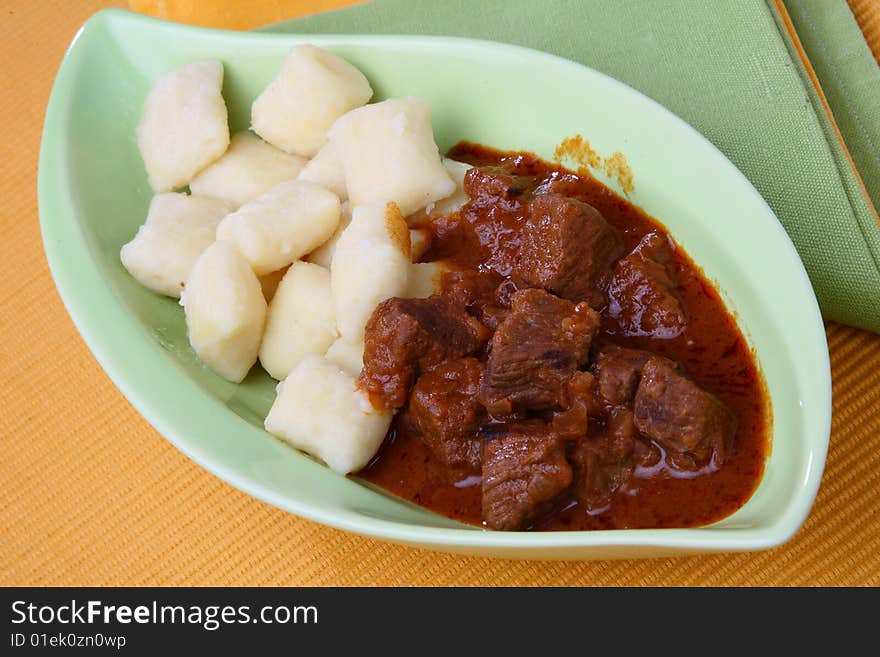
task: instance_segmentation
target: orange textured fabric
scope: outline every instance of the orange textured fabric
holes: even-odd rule
[[[170,0],[130,0],[129,5],[133,10],[160,18],[185,23],[227,29],[245,30],[323,11],[327,11],[361,3],[367,0]]]
[[[870,48],[874,54],[875,58],[880,64],[880,2],[877,0],[848,0],[849,5],[861,29]]]
[[[330,529],[290,515],[243,494],[192,463],[151,428],[124,399],[91,356],[68,317],[55,290],[42,250],[36,208],[36,168],[42,117],[58,62],[77,28],[93,11],[116,3],[99,0],[46,0],[20,8],[8,0],[1,0],[0,49],[5,60],[19,63],[3,70],[3,88],[16,90],[0,99],[3,153],[0,163],[0,211],[4,238],[0,243],[0,371],[4,372],[0,395],[0,585],[716,585],[880,585],[880,347],[880,336],[837,325],[828,325],[835,399],[831,444],[823,482],[814,509],[800,532],[786,545],[766,552],[669,559],[597,562],[519,562],[441,554],[391,545]],[[283,7],[287,18],[320,2],[255,3]],[[256,17],[242,27],[276,20],[277,14]],[[232,6],[240,3],[219,1],[200,5]],[[870,42],[880,41],[876,22]],[[177,4],[169,0],[154,5],[170,8]]]

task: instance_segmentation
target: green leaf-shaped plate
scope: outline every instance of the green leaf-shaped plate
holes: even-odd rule
[[[295,514],[342,529],[406,544],[467,553],[513,557],[578,559],[760,549],[783,543],[798,529],[812,505],[823,469],[830,429],[830,372],[823,325],[805,270],[778,220],[754,188],[722,154],[687,124],[633,89],[581,65],[528,49],[472,40],[415,36],[298,36],[216,31],[168,23],[113,9],[94,15],[77,35],[59,71],[45,121],[39,169],[39,207],[46,252],[59,292],[85,341],[125,396],[164,436],[195,461],[238,488]],[[247,129],[250,103],[273,76],[290,46],[306,40],[336,52],[363,70],[379,97],[418,95],[431,101],[435,133],[442,151],[462,138],[502,148],[528,150],[548,158],[563,137],[583,133],[599,153],[624,152],[634,175],[633,201],[665,224],[675,238],[717,284],[755,350],[771,394],[774,418],[772,448],[759,489],[738,512],[711,526],[689,529],[524,533],[493,532],[459,524],[332,471],[265,433],[261,422],[274,397],[274,383],[257,367],[240,386],[225,382],[199,364],[188,345],[182,311],[174,300],[156,296],[138,285],[119,264],[118,252],[143,220],[151,195],[134,136],[142,105],[152,81],[169,69],[197,59],[218,58],[226,65],[225,94],[233,130]]]

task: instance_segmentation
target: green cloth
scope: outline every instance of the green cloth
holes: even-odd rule
[[[378,0],[367,4],[276,25],[268,30],[295,33],[350,33],[455,35],[507,42],[542,50],[579,62],[610,75],[655,99],[703,133],[748,177],[779,217],[802,257],[825,317],[880,332],[880,229],[850,167],[841,160],[842,151],[798,60],[791,58],[789,40],[772,5],[760,0],[713,2],[706,0],[648,0],[609,2],[602,0],[481,0]],[[815,40],[855,39],[850,26],[831,25],[827,36],[816,33]],[[880,106],[880,87],[861,89],[860,97],[873,98],[874,108]],[[870,135],[877,134],[880,112],[859,119],[871,123]],[[843,0],[791,4],[796,5],[845,5]],[[876,186],[877,179],[866,176],[865,182]],[[870,154],[870,143],[858,151]]]
[[[836,122],[870,196],[875,209],[880,207],[880,70],[846,2],[817,2],[813,0],[785,0],[788,12],[834,114]]]

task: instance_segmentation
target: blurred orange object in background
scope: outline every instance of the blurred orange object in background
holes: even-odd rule
[[[184,23],[227,29],[245,30],[315,13],[331,10],[362,3],[367,0],[130,0],[129,5],[132,10],[159,18]]]

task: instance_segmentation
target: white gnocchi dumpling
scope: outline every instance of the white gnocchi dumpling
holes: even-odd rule
[[[364,343],[354,343],[342,338],[337,338],[328,349],[324,357],[328,361],[336,365],[357,379],[363,368]]]
[[[278,380],[283,380],[306,355],[323,355],[337,337],[330,288],[330,273],[328,269],[311,263],[297,261],[292,264],[278,286],[269,307],[265,328],[259,353],[260,362],[269,375]]]
[[[411,256],[413,261],[418,261],[424,254],[430,244],[430,234],[427,228],[410,228]]]
[[[323,461],[334,471],[344,474],[356,471],[365,466],[378,450],[391,423],[392,413],[374,410],[366,394],[357,388],[355,378],[321,356],[308,356],[301,361],[277,387],[277,396],[265,420],[265,427],[267,431],[285,440],[295,447]]]
[[[278,184],[282,182],[297,178],[306,163],[305,158],[286,153],[265,142],[249,132],[240,132],[233,136],[228,149],[221,158],[200,172],[190,183],[190,188],[193,193],[220,199],[237,208]]]
[[[188,334],[191,346],[201,361],[218,374],[232,382],[241,382],[256,361],[264,328],[267,306],[258,280],[247,262],[231,244],[223,241],[216,241],[204,251],[193,268],[180,302],[184,309]]]
[[[402,295],[406,290],[410,261],[409,230],[397,206],[392,203],[354,207],[351,222],[339,238],[331,263],[331,288],[337,325],[340,335],[353,343],[363,342],[365,326],[376,306],[385,299]]]
[[[350,110],[364,105],[371,97],[373,92],[365,76],[348,62],[334,54],[310,44],[293,46],[285,60],[279,73],[253,103],[251,121],[253,130],[265,140],[283,150],[309,158],[315,155],[327,141],[326,133],[336,119]]]
[[[217,239],[233,243],[258,275],[263,275],[281,268],[309,253],[328,240],[336,230],[340,219],[340,201],[334,194],[315,184],[294,180],[277,185],[224,218],[217,228]]]
[[[353,110],[342,117],[335,123],[328,134],[331,141],[335,142],[344,170],[348,197],[353,206],[392,201],[397,204],[402,214],[407,216],[428,205],[451,195],[455,189],[455,183],[442,163],[432,131],[429,102],[420,98],[388,99]]]
[[[410,265],[408,277],[407,288],[403,296],[407,298],[427,298],[439,292],[441,286],[442,274],[450,270],[449,266],[441,261],[436,262],[418,263]]]
[[[223,155],[230,142],[226,106],[221,93],[224,72],[222,63],[216,60],[191,63],[166,73],[159,78],[148,93],[137,132],[138,146],[145,165],[151,187],[158,192],[169,191],[188,185],[197,173]]]
[[[470,200],[464,189],[464,179],[467,171],[474,167],[470,165],[447,158],[443,158],[443,164],[455,184],[454,191],[449,196],[438,201],[432,205],[427,206],[426,213],[431,216],[443,216],[455,213]]]
[[[351,222],[351,208],[348,202],[341,203],[340,220],[336,230],[332,236],[319,247],[306,256],[305,260],[329,269],[331,265],[338,241],[344,231]]]
[[[320,185],[333,192],[344,202],[348,198],[345,180],[345,175],[336,145],[333,141],[328,141],[315,156],[303,168],[297,178]]]
[[[123,265],[140,284],[157,293],[178,298],[197,260],[204,250],[214,242],[216,230],[220,220],[233,209],[221,200],[178,193],[161,193],[152,198],[145,222],[138,230],[134,238],[120,249],[120,259]]]

